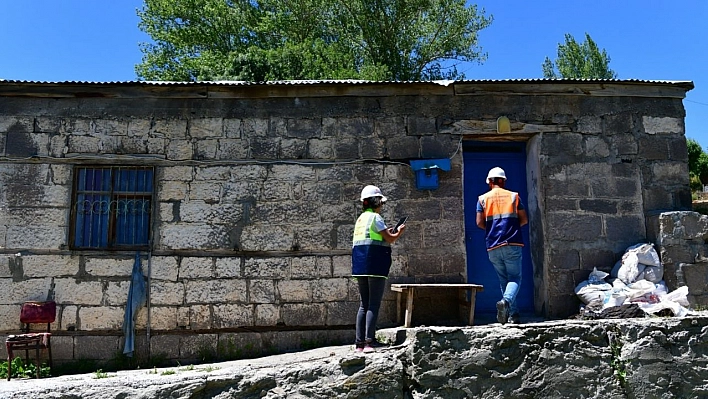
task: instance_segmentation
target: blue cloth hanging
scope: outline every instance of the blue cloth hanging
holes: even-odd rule
[[[146,285],[141,266],[140,253],[137,252],[135,258],[125,312],[123,327],[123,332],[125,337],[123,354],[129,357],[133,357],[135,334],[135,320],[138,309],[144,305],[146,301]]]

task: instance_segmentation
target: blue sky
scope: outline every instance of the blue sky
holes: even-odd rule
[[[697,88],[689,92],[685,100],[687,137],[698,140],[705,150],[708,146],[708,0],[480,0],[475,3],[495,18],[490,27],[480,32],[480,43],[489,56],[484,65],[466,64],[459,67],[469,79],[518,79],[542,77],[541,64],[547,55],[555,60],[557,46],[568,32],[581,42],[586,31],[599,46],[607,51],[611,58],[610,67],[617,72],[620,79],[673,80],[691,80]],[[134,66],[142,60],[138,43],[149,41],[148,37],[138,29],[136,10],[142,6],[142,0],[0,0],[0,79],[44,81],[136,81]]]

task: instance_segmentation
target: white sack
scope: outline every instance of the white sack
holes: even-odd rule
[[[620,268],[619,268],[617,277],[621,280],[626,284],[630,284],[636,282],[640,273],[644,272],[645,265],[639,262],[638,253],[630,251],[625,253],[622,257],[622,263]]]
[[[638,260],[639,263],[650,266],[659,266],[661,265],[658,254],[654,248],[652,244],[647,243],[643,244],[638,244],[628,247],[625,252],[632,252],[637,254]]]
[[[575,292],[583,303],[588,304],[595,300],[599,300],[603,303],[607,302],[611,293],[612,285],[608,284],[604,280],[608,273],[595,269],[591,272],[588,280],[582,282],[576,287]]]

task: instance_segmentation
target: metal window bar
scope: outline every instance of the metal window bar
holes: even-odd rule
[[[74,216],[74,234],[73,247],[78,248],[101,248],[130,249],[147,247],[150,237],[150,219],[154,182],[154,167],[118,166],[116,167],[76,167],[76,178]]]

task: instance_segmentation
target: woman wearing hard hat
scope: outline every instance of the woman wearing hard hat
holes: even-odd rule
[[[356,337],[355,346],[357,351],[367,352],[373,352],[378,344],[375,338],[377,318],[391,264],[391,245],[399,238],[405,229],[405,224],[401,225],[396,232],[393,228],[388,228],[379,213],[382,206],[387,200],[378,187],[369,184],[361,191],[362,213],[357,220],[353,235],[352,258],[352,275],[357,280],[361,300],[356,319]]]

